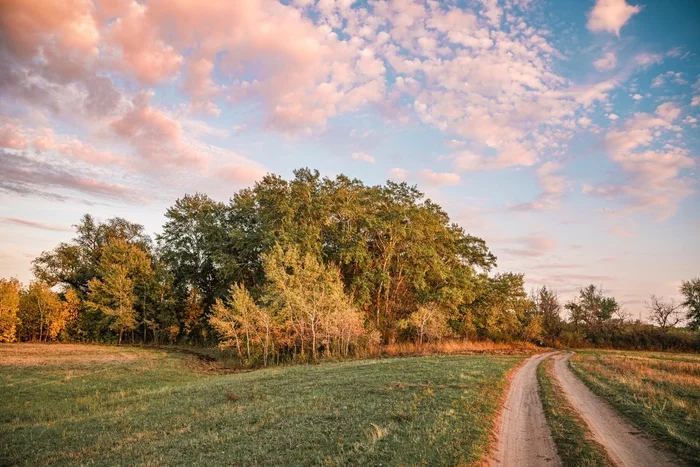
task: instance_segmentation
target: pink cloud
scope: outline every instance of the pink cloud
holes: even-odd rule
[[[180,124],[160,110],[150,105],[150,94],[140,94],[134,99],[131,109],[120,118],[110,123],[113,132],[134,148],[138,156],[147,164],[154,167],[174,165],[183,165],[202,169],[206,167],[209,161],[209,157],[193,148],[185,142],[182,128]]]
[[[253,164],[234,164],[222,167],[217,170],[218,175],[223,179],[237,185],[250,185],[266,176],[267,171]]]
[[[438,173],[433,171],[429,169],[423,169],[418,171],[417,176],[419,181],[428,185],[439,186],[446,186],[455,185],[459,184],[460,180],[459,174],[451,173]]]
[[[11,149],[24,149],[28,147],[27,141],[20,127],[16,125],[6,124],[0,128],[0,147]]]
[[[6,223],[40,229],[45,230],[67,232],[74,231],[71,227],[58,226],[46,224],[41,222],[33,221],[25,219],[10,217],[3,217],[2,220]]]
[[[607,231],[610,232],[610,233],[619,237],[625,238],[629,238],[634,236],[634,234],[623,228],[619,226],[613,226]]]

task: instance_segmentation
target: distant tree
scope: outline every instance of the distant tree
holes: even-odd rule
[[[476,298],[470,306],[470,315],[478,337],[496,340],[514,340],[523,337],[522,332],[530,323],[534,319],[539,320],[532,311],[534,307],[524,288],[524,278],[523,274],[507,273],[500,273],[493,277],[482,276],[476,294]],[[537,323],[527,332],[534,338],[540,338],[541,326]]]
[[[700,329],[700,278],[695,278],[687,281],[683,281],[680,288],[680,292],[684,298],[682,305],[687,308],[686,318],[688,322],[688,326],[692,329]]]
[[[650,312],[649,319],[663,329],[674,327],[683,319],[682,310],[682,304],[675,302],[675,300],[671,299],[667,301],[654,295],[651,295],[648,302],[645,302],[645,306]]]
[[[425,340],[439,340],[451,333],[448,323],[448,316],[438,303],[429,303],[419,307],[417,311],[413,312],[406,321],[406,324],[416,330],[418,343],[422,345]]]
[[[586,332],[588,339],[595,343],[599,339],[604,337],[603,332],[621,323],[620,317],[625,316],[622,308],[615,298],[603,295],[603,291],[594,285],[590,285],[579,290],[579,297],[566,303],[565,307],[570,313],[570,319],[575,331],[582,330]]]
[[[533,294],[532,300],[534,303],[537,311],[542,320],[543,335],[550,340],[556,339],[562,331],[561,306],[557,294],[553,291],[544,286]]]
[[[20,303],[20,295],[21,285],[17,279],[0,279],[0,343],[5,342],[14,342],[17,338],[17,334],[16,330],[18,322],[18,315]]]

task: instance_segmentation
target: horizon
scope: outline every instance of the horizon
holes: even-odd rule
[[[548,285],[565,301],[591,282],[617,298],[635,319],[648,315],[643,303],[652,294],[677,300],[680,282],[700,275],[700,197],[697,192],[700,100],[699,3],[607,0],[568,3],[531,0],[467,2],[366,2],[256,1],[192,6],[155,0],[146,2],[83,0],[74,2],[7,3],[0,8],[0,56],[7,66],[0,70],[0,277],[16,277],[28,284],[31,259],[73,237],[72,227],[86,212],[102,220],[116,216],[143,224],[152,237],[161,230],[166,209],[186,193],[202,192],[221,202],[271,172],[288,179],[295,168],[310,167],[331,178],[341,173],[372,186],[390,180],[416,185],[470,234],[484,239],[498,259],[498,271],[524,272],[527,289]]]

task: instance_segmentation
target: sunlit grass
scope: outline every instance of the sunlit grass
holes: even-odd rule
[[[4,399],[0,411],[0,464],[51,465],[81,464],[152,465],[326,465],[442,465],[475,464],[486,454],[492,424],[505,384],[505,375],[523,356],[438,356],[371,360],[280,368],[225,375],[199,371],[192,355],[131,347],[69,346],[33,345],[0,345],[0,391]]]
[[[575,354],[570,361],[571,368],[592,390],[612,404],[637,427],[665,444],[669,450],[693,464],[700,465],[700,355],[647,352],[583,351]]]

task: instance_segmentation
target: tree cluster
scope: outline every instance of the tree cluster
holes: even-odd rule
[[[269,174],[254,186],[235,193],[228,203],[217,202],[203,194],[185,195],[166,211],[162,232],[152,239],[142,226],[117,217],[100,223],[88,214],[81,219],[74,239],[40,255],[32,264],[36,280],[25,291],[16,280],[0,281],[0,340],[65,340],[158,343],[218,344],[232,349],[243,361],[265,365],[287,360],[352,355],[374,346],[402,341],[425,342],[451,338],[558,342],[569,332],[591,342],[626,319],[618,303],[593,286],[583,289],[578,299],[566,304],[571,322],[563,321],[557,296],[547,287],[527,296],[522,273],[491,273],[497,261],[484,241],[451,222],[444,210],[406,183],[369,186],[341,175],[335,178],[321,178],[317,172],[301,168],[291,181]],[[698,280],[688,282],[685,306],[700,324]]]

